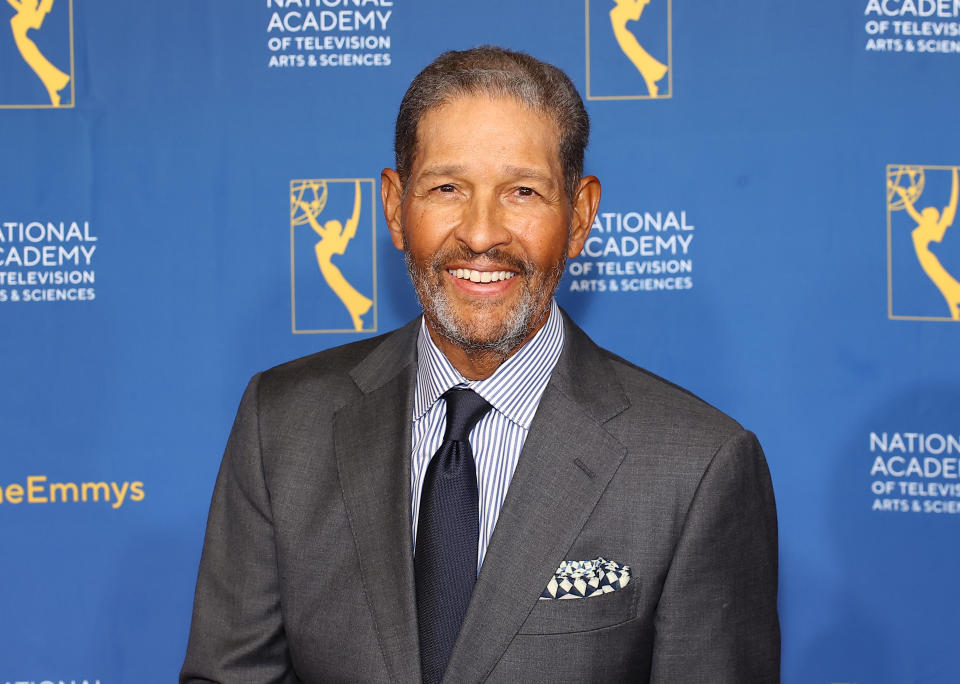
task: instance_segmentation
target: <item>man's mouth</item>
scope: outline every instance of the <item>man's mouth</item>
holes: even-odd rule
[[[447,272],[452,276],[459,279],[468,280],[475,283],[485,283],[503,281],[513,278],[517,273],[510,271],[481,271],[470,269],[459,268],[457,269],[448,269]]]

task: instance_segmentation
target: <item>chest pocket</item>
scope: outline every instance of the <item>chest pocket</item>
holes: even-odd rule
[[[599,596],[587,598],[538,600],[536,605],[518,631],[519,635],[531,635],[564,634],[596,630],[626,622],[636,617],[638,600],[641,590],[639,581],[633,580],[621,589]]]

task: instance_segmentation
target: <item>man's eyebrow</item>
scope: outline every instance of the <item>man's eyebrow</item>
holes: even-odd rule
[[[508,175],[515,178],[536,180],[551,185],[556,185],[556,180],[550,174],[539,169],[528,167],[521,167],[509,166],[504,168],[504,172]]]
[[[557,186],[557,181],[547,172],[533,167],[507,166],[502,169],[503,174],[514,179],[524,179],[538,181],[553,186]],[[427,167],[418,175],[422,178],[430,178],[440,176],[457,176],[466,173],[467,166],[452,164]]]
[[[445,165],[439,166],[429,167],[423,170],[420,175],[421,177],[444,176],[455,176],[464,173],[466,167],[459,165]]]

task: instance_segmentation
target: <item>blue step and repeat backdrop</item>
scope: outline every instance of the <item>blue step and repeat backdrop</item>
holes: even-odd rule
[[[801,3],[602,0],[447,2],[412,0],[8,0],[0,10],[0,674],[0,682],[172,682],[183,655],[207,506],[221,453],[242,390],[250,374],[288,359],[392,329],[418,313],[400,255],[391,247],[378,207],[379,171],[392,163],[392,124],[401,95],[416,72],[443,50],[492,43],[526,51],[566,69],[584,95],[594,127],[586,168],[604,182],[601,210],[582,256],[569,262],[558,300],[600,344],[697,392],[758,433],[768,455],[780,510],[784,681],[789,682],[959,682],[960,380],[960,226],[958,206],[960,0],[811,0]]]

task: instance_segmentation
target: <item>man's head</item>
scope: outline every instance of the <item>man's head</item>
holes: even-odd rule
[[[404,250],[411,276],[433,338],[461,371],[470,376],[455,359],[484,358],[490,372],[544,324],[567,257],[579,254],[595,214],[600,195],[599,182],[593,177],[581,178],[588,123],[583,104],[568,78],[559,70],[530,57],[491,47],[458,53],[446,53],[417,76],[403,100],[397,122],[397,170],[384,170],[381,190],[387,222],[395,245]]]
[[[571,201],[582,176],[584,152],[589,138],[589,118],[575,86],[566,74],[556,67],[525,54],[491,46],[483,46],[464,51],[449,51],[441,55],[415,77],[402,99],[396,122],[394,147],[396,168],[405,189],[416,154],[418,127],[421,119],[426,112],[447,102],[466,96],[484,95],[497,99],[511,97],[523,103],[529,108],[550,116],[556,124],[567,199]]]

